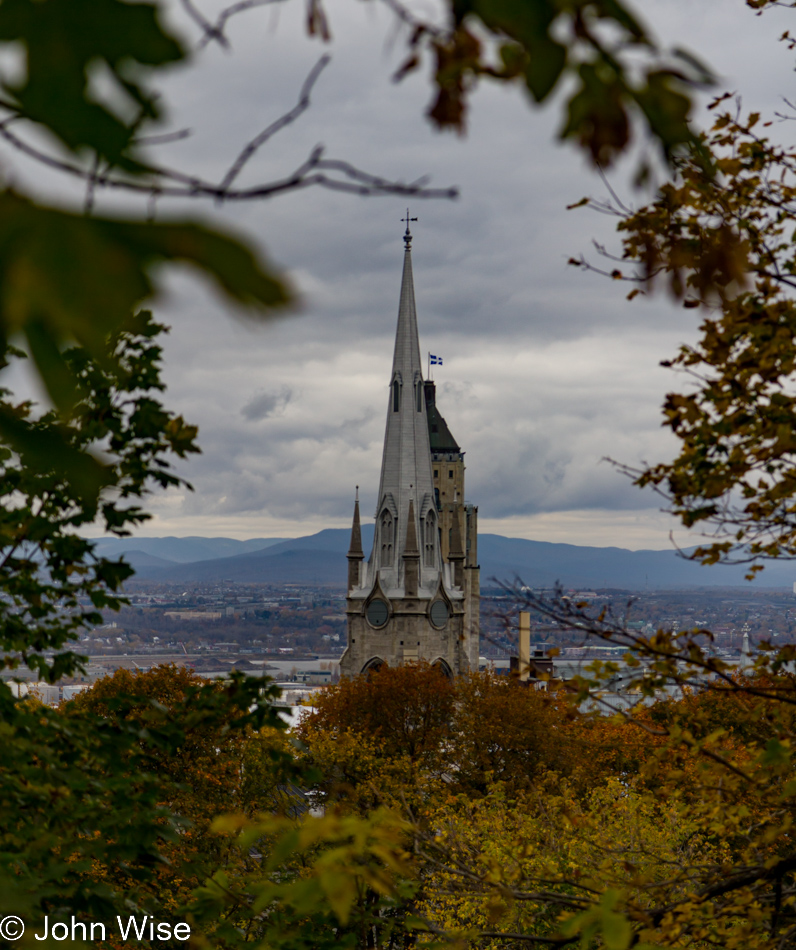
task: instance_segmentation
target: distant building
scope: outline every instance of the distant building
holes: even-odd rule
[[[390,378],[386,427],[373,549],[367,562],[362,548],[358,494],[350,543],[347,600],[348,644],[340,664],[343,676],[354,676],[384,664],[395,665],[420,660],[437,664],[449,675],[459,675],[479,667],[479,570],[477,562],[477,507],[465,503],[463,454],[437,408],[434,383],[423,380],[412,273],[411,238],[407,222],[403,271],[392,373]]]
[[[177,610],[173,611],[164,611],[163,617],[178,620],[220,620],[224,613],[220,610],[216,611],[208,610]]]
[[[296,671],[296,681],[307,684],[322,685],[331,683],[333,678],[332,672],[328,670],[313,670],[308,670]]]
[[[510,656],[510,663],[509,672],[518,678],[521,683],[532,684],[546,688],[549,682],[556,676],[556,672],[553,661],[548,655],[548,650],[545,644],[531,645],[530,639],[531,631],[530,620],[531,614],[526,611],[519,611],[518,654]]]

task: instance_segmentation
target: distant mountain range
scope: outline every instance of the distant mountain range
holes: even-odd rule
[[[348,529],[327,529],[316,534],[295,539],[263,538],[242,541],[226,538],[102,538],[97,541],[98,553],[111,557],[124,555],[140,579],[176,583],[208,583],[224,581],[236,583],[296,584],[343,587],[347,573],[345,554],[351,537]],[[534,587],[548,587],[558,582],[566,587],[587,588],[653,589],[747,585],[744,566],[700,566],[667,549],[634,551],[615,547],[599,548],[510,538],[484,533],[478,539],[482,587],[494,579],[510,582],[517,578]],[[791,587],[796,579],[796,562],[771,562],[753,584],[757,587]],[[362,528],[364,549],[369,552],[373,538],[373,525]]]
[[[277,538],[260,538],[243,541],[227,538],[207,538],[201,537],[125,538],[107,537],[96,540],[98,553],[110,557],[117,556],[133,550],[157,559],[171,563],[185,563],[222,558],[259,551],[289,539]]]

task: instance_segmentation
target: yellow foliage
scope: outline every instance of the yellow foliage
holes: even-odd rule
[[[582,800],[550,773],[531,793],[519,801],[509,801],[498,786],[487,797],[474,801],[459,800],[434,815],[435,835],[424,837],[423,848],[434,870],[425,877],[421,910],[435,926],[470,939],[483,932],[509,932],[548,937],[560,931],[566,919],[585,927],[591,918],[577,916],[594,911],[593,895],[610,890],[620,896],[620,911],[632,920],[641,921],[653,903],[677,901],[688,890],[690,867],[729,860],[728,848],[702,830],[682,802],[663,803],[649,792],[629,786],[614,778]],[[600,919],[623,933],[611,912]],[[504,945],[496,940],[485,946]]]

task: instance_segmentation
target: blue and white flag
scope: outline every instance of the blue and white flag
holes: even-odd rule
[[[442,357],[429,354],[430,362],[431,365],[443,365],[443,359]]]

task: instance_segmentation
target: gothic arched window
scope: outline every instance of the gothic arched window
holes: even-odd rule
[[[424,541],[425,563],[428,566],[433,566],[434,562],[434,546],[436,534],[436,524],[433,514],[430,510],[424,521]]]
[[[384,566],[392,564],[393,554],[394,528],[394,520],[390,511],[386,509],[382,512],[380,523],[381,559],[381,565]]]
[[[399,411],[400,407],[400,383],[398,379],[394,379],[392,384],[393,394],[393,411],[395,412]]]

